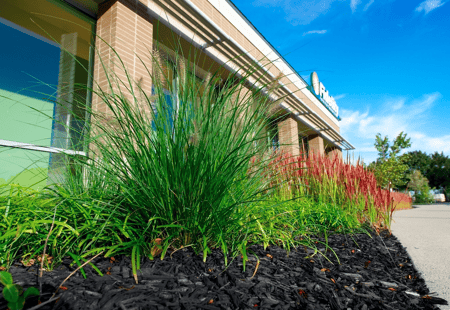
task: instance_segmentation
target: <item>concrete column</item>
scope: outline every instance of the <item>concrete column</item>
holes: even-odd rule
[[[110,75],[116,76],[127,85],[127,78],[122,65],[118,58],[123,62],[128,74],[136,84],[138,84],[149,97],[151,93],[152,84],[150,75],[152,71],[152,59],[150,53],[153,47],[153,26],[151,17],[146,12],[148,8],[138,1],[134,0],[111,0],[99,5],[99,11],[97,25],[96,51],[94,67],[94,87],[98,86],[104,91],[109,92],[107,76],[103,67],[105,66]],[[140,105],[144,112],[150,114],[150,106],[144,102],[141,104],[139,101],[143,101],[142,96],[136,95],[139,99],[136,103],[130,93],[121,85],[121,89],[130,101]],[[92,107],[95,112],[105,113],[109,115],[107,107],[98,97],[94,95],[92,101]],[[120,56],[118,57],[115,52]]]
[[[299,139],[299,135],[298,124],[296,120],[290,115],[285,119],[278,123],[278,130],[280,147],[281,151],[289,153],[294,156],[300,156]]]
[[[308,137],[309,151],[311,153],[313,152],[317,154],[324,155],[325,155],[324,145],[323,138],[319,135],[312,135]]]

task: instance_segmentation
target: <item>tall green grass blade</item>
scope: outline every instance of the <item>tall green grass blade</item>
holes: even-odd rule
[[[78,266],[81,266],[82,264],[80,260],[82,258],[77,255],[73,253],[69,252],[67,252],[68,255],[72,257]],[[80,271],[84,279],[85,278],[86,280],[86,274],[82,266],[80,269]]]
[[[87,263],[99,274],[99,276],[103,277],[103,273],[99,270],[97,266],[96,266],[91,262]],[[78,257],[85,262],[89,261],[88,260],[81,256]]]
[[[132,266],[132,270],[133,276],[135,280],[136,284],[138,284],[137,270],[137,266],[138,254],[137,256],[138,246],[136,245],[132,247],[131,260]]]

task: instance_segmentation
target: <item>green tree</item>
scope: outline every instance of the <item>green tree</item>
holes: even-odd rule
[[[406,138],[407,134],[402,132],[396,137],[391,146],[386,135],[382,140],[380,132],[376,136],[376,140],[374,145],[378,152],[378,159],[369,165],[369,168],[373,170],[380,186],[391,188],[397,188],[406,184],[407,182],[405,173],[408,169],[408,167],[405,163],[408,158],[408,154],[399,155],[402,150],[410,147],[411,145],[410,138]]]
[[[430,166],[429,170],[426,175],[429,180],[431,186],[437,188],[442,189],[447,201],[449,200],[450,192],[450,158],[446,156],[442,153],[435,152],[435,153],[431,155]]]
[[[414,170],[411,174],[407,175],[410,180],[408,183],[408,187],[414,191],[415,193],[414,195],[416,199],[415,200],[416,203],[430,203],[433,201],[433,197],[430,196],[430,188],[428,179],[424,176],[422,174],[419,170]]]
[[[417,151],[407,152],[408,158],[405,162],[405,163],[408,167],[408,169],[407,173],[411,175],[415,170],[419,170],[423,176],[428,177],[429,170],[431,165],[431,157],[426,154],[425,152],[419,151]]]

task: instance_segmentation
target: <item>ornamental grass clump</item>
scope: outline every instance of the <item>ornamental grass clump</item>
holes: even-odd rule
[[[289,154],[283,154],[273,159],[270,163],[271,176],[277,176],[271,180],[277,183],[277,193],[282,197],[291,199],[295,197],[307,197],[319,204],[325,203],[337,206],[353,216],[361,224],[367,223],[378,229],[382,227],[389,229],[392,216],[396,206],[401,203],[410,203],[410,198],[401,193],[394,193],[379,186],[373,173],[367,170],[359,161],[354,165],[345,162],[338,156],[330,157],[311,152],[308,156],[304,153],[295,158]]]
[[[407,209],[411,209],[412,207],[412,197],[410,197],[407,193],[399,192],[391,192],[391,194],[393,198],[394,209],[396,210]]]
[[[92,90],[107,107],[108,113],[100,113],[86,107],[92,123],[90,143],[92,154],[89,159],[71,158],[70,171],[62,182],[54,187],[55,193],[65,199],[64,208],[101,209],[98,230],[116,227],[116,232],[109,238],[103,234],[90,242],[84,253],[94,253],[105,249],[107,256],[116,253],[131,253],[137,260],[140,255],[150,256],[155,247],[160,247],[164,256],[169,246],[177,248],[191,246],[206,257],[212,247],[221,247],[225,253],[230,247],[235,253],[238,249],[242,250],[255,219],[246,216],[252,206],[268,199],[267,180],[263,175],[263,160],[252,164],[251,159],[265,152],[264,129],[268,122],[267,113],[271,103],[262,86],[250,91],[246,81],[257,70],[251,67],[229,76],[224,81],[222,71],[211,73],[202,81],[195,74],[198,65],[180,52],[171,57],[151,53],[153,68],[146,68],[153,84],[152,92],[145,91],[139,82],[134,81],[123,66],[127,79],[121,79],[113,72],[104,67],[109,83],[107,89]]]

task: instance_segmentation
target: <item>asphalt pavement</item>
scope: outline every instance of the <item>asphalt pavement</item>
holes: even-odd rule
[[[438,297],[445,299],[450,303],[450,203],[438,203],[430,205],[414,205],[413,209],[394,212],[391,228],[393,233],[407,250],[416,268],[422,275],[425,280],[430,292],[436,292]],[[448,306],[439,306],[441,310],[450,310],[450,305]]]

